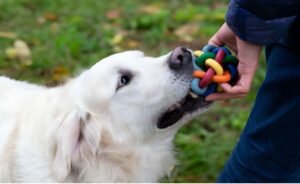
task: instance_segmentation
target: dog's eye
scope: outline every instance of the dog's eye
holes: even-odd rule
[[[133,76],[125,74],[121,76],[118,82],[118,84],[117,89],[118,89],[128,84],[129,84],[130,81],[132,77]]]
[[[133,76],[132,72],[128,70],[121,69],[117,72],[119,72],[119,76],[120,76],[118,81],[116,90],[129,84],[133,77]]]
[[[130,77],[126,75],[122,76],[120,80],[120,84],[124,86],[125,85],[127,85],[130,81]]]

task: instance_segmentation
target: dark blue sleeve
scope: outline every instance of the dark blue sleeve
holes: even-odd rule
[[[274,43],[284,36],[287,32],[290,26],[294,21],[300,12],[300,0],[231,0],[229,6],[226,16],[226,22],[229,26],[237,35],[240,39],[256,44],[262,45],[266,45]]]

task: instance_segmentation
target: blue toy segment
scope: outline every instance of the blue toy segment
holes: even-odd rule
[[[238,72],[235,66],[230,64],[229,64],[225,67],[227,67],[231,75],[231,79],[232,77],[231,81],[236,79],[238,75]]]
[[[224,51],[226,55],[227,57],[227,55],[231,55],[231,53],[229,49],[225,47],[217,47],[215,48],[211,51],[215,54],[218,54],[216,53],[220,50],[219,49],[225,50]]]
[[[202,50],[204,52],[210,52],[216,48],[218,48],[216,46],[212,45],[205,45]]]
[[[207,90],[201,95],[206,96],[207,96],[215,92],[217,88],[218,84],[217,86],[217,83],[211,83],[207,88]]]
[[[207,87],[206,87],[202,89],[199,87],[199,85],[200,79],[198,78],[194,78],[193,80],[192,78],[191,87],[192,91],[199,95],[200,95],[204,94],[207,89]]]
[[[226,55],[232,55],[231,51],[227,48],[225,47],[220,48],[223,49],[225,51]]]

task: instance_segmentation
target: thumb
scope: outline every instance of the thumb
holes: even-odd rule
[[[208,42],[208,44],[215,45],[216,46],[220,46],[224,45],[224,44],[218,35],[218,32],[212,36]]]

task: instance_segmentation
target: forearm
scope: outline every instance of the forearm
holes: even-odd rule
[[[247,10],[258,17],[264,20],[278,19],[279,18],[288,17],[293,16],[299,14],[300,10],[300,1],[298,0],[232,0],[241,7]]]
[[[286,34],[290,26],[294,21],[300,11],[300,1],[280,0],[231,0],[227,13],[226,18],[226,22],[230,27],[242,40],[261,45],[267,45],[273,43],[277,41]]]

